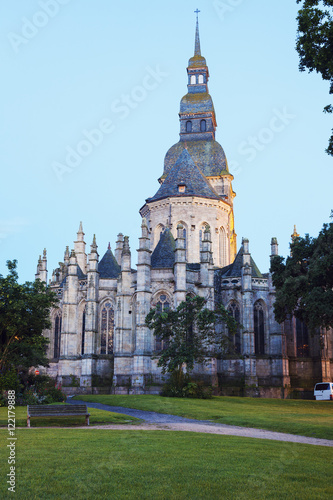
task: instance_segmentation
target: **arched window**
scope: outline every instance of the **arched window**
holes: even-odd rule
[[[255,354],[265,354],[265,320],[264,309],[263,305],[261,301],[257,301],[254,305],[254,324],[255,346]]]
[[[85,352],[85,324],[86,312],[86,308],[84,308],[82,315],[82,322],[81,339],[81,354],[82,356]]]
[[[201,132],[205,132],[206,130],[206,120],[201,120],[200,123],[200,130]]]
[[[201,229],[199,231],[199,246],[201,252],[203,248],[204,233],[205,229],[208,224],[205,222],[204,221],[201,225]]]
[[[239,354],[240,354],[241,350],[240,328],[239,323],[240,325],[240,310],[239,305],[235,302],[231,302],[227,310],[229,313],[235,320],[238,323],[236,333],[234,334],[228,331],[228,334],[230,342],[234,345],[235,352]]]
[[[195,75],[191,75],[190,82],[192,84],[196,84],[196,76]]]
[[[186,132],[192,132],[192,123],[190,120],[186,122]]]
[[[219,231],[219,238],[220,258],[220,263],[221,267],[227,266],[228,262],[227,255],[227,235],[225,230],[222,226]]]
[[[101,345],[100,354],[112,354],[113,352],[114,325],[114,310],[110,302],[106,302],[103,306],[101,313]]]
[[[297,357],[308,357],[309,355],[309,338],[307,326],[306,324],[297,318],[296,319],[296,341],[297,353]]]
[[[55,317],[54,320],[54,358],[59,358],[60,354],[61,336],[62,316],[61,311],[57,312]]]
[[[158,297],[158,299],[156,303],[156,309],[161,312],[166,311],[170,309],[170,303],[169,299],[167,295],[162,293]],[[167,344],[167,340],[162,340],[160,337],[156,336],[155,339],[155,350],[157,351],[161,351],[165,348]]]
[[[198,82],[199,84],[203,84],[204,82],[204,76],[200,74],[198,78]]]

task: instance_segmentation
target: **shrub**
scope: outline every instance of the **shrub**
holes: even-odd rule
[[[23,386],[20,382],[19,376],[16,370],[13,369],[0,374],[0,394],[4,391],[12,390],[16,390],[15,391],[17,395],[23,388]]]
[[[212,397],[213,387],[209,384],[205,384],[204,380],[198,380],[196,381],[192,380],[188,374],[184,374],[183,371],[177,372],[172,373],[168,381],[163,387],[161,392],[161,396],[170,397],[192,398],[205,399],[211,399]]]

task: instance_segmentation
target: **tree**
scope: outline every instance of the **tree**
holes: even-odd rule
[[[299,70],[304,72],[306,68],[310,72],[315,71],[321,74],[323,79],[330,81],[330,86],[329,93],[333,95],[333,0],[297,0],[297,4],[303,2],[302,9],[299,10],[297,18],[298,24],[298,34],[296,48],[300,58]],[[328,154],[333,156],[333,128],[332,134],[329,140],[329,144],[326,150]],[[333,109],[332,105],[326,105],[323,112],[332,113]]]
[[[276,288],[276,297],[274,307],[276,320],[281,324],[289,315],[293,315],[306,323],[309,329],[313,333],[319,329],[333,327],[333,223],[324,225],[317,238],[311,238],[308,234],[303,238],[299,237],[295,239],[291,245],[291,254],[286,260],[280,256],[276,256],[272,259],[271,268],[273,284]]]
[[[195,363],[206,363],[208,358],[224,350],[226,341],[225,336],[216,332],[216,326],[224,322],[231,333],[235,334],[237,330],[237,323],[221,304],[215,311],[210,310],[205,307],[207,301],[202,297],[196,296],[192,298],[187,296],[186,301],[181,302],[175,310],[162,311],[157,308],[151,310],[146,318],[146,324],[153,332],[156,337],[163,341],[165,347],[154,359],[158,358],[158,366],[162,367],[162,373],[181,372],[185,365],[188,371],[193,369]]]
[[[27,369],[32,366],[48,366],[46,354],[48,341],[42,334],[43,330],[51,327],[49,318],[50,308],[56,305],[57,301],[56,295],[52,292],[40,280],[18,284],[18,275],[16,269],[17,261],[6,261],[9,272],[7,277],[0,276],[0,374],[13,369]]]

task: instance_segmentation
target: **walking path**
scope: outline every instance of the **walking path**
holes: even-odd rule
[[[115,412],[144,420],[144,424],[134,425],[105,425],[101,426],[85,427],[85,429],[103,429],[126,430],[161,430],[184,431],[207,433],[225,435],[231,435],[245,437],[265,439],[308,444],[333,447],[333,440],[320,439],[259,429],[242,427],[213,423],[209,421],[190,419],[173,415],[159,413],[148,411],[127,408],[75,400],[68,398],[67,402],[71,404],[86,404],[87,407],[100,409],[112,412]]]

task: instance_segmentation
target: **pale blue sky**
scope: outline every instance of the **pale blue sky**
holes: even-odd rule
[[[5,261],[18,258],[20,281],[33,279],[39,254],[47,247],[49,277],[63,256],[65,245],[72,246],[81,219],[89,246],[96,232],[99,255],[103,255],[110,240],[113,251],[117,233],[130,235],[133,268],[136,264],[140,221],[138,211],[147,197],[153,196],[159,187],[157,179],[162,173],[165,152],[179,139],[178,103],[186,91],[186,65],[193,52],[196,7],[200,9],[200,27],[201,47],[210,71],[209,89],[214,102],[218,122],[217,139],[226,151],[235,191],[235,223],[239,248],[242,236],[249,237],[252,256],[263,273],[268,271],[271,236],[278,237],[280,254],[287,255],[294,223],[300,234],[317,235],[324,222],[328,222],[331,208],[332,172],[333,159],[325,154],[331,127],[331,117],[322,113],[322,108],[329,103],[328,84],[318,75],[298,72],[298,56],[295,50],[297,5],[295,0],[154,1],[70,0],[0,0],[0,53],[2,64],[1,95],[1,146],[0,273],[6,274]],[[68,150],[77,149],[87,133],[101,126],[103,130],[86,156],[61,175],[53,170],[56,162],[64,164]]]

